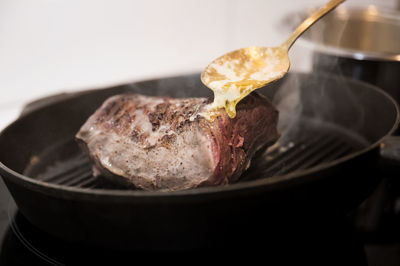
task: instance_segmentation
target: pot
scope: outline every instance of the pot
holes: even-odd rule
[[[318,72],[333,73],[350,77],[368,82],[378,86],[385,90],[399,102],[400,99],[400,14],[396,11],[392,11],[380,9],[371,5],[367,7],[351,7],[341,6],[320,20],[304,34],[301,39],[303,44],[308,47],[313,51],[312,62],[312,72]],[[295,22],[287,19],[285,23],[290,29],[294,26]],[[299,14],[299,17],[306,17],[308,14]],[[292,20],[297,17],[292,15]]]

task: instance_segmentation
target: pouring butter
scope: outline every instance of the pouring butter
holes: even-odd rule
[[[284,43],[277,47],[250,47],[244,48],[230,52],[214,60],[206,67],[201,76],[202,82],[214,92],[214,101],[206,107],[204,111],[199,114],[211,121],[213,121],[219,109],[224,108],[230,118],[236,117],[236,104],[253,91],[281,78],[287,73],[290,67],[290,62],[288,52],[290,48],[300,35],[318,20],[331,11],[345,0],[332,0],[315,12],[308,18],[302,22]]]

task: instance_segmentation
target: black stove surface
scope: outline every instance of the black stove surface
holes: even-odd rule
[[[239,240],[240,245],[234,245],[216,250],[192,250],[184,252],[126,251],[106,249],[74,243],[70,243],[54,237],[40,230],[30,223],[18,210],[3,181],[0,179],[0,241],[0,265],[124,265],[140,258],[153,261],[161,259],[172,258],[184,261],[188,255],[197,260],[217,257],[222,259],[243,258],[249,260],[268,262],[279,260],[279,264],[292,263],[303,265],[303,263],[319,265],[400,265],[400,244],[399,231],[396,231],[400,224],[374,232],[366,234],[367,228],[372,228],[371,223],[365,223],[365,217],[368,216],[365,205],[369,205],[368,201],[355,212],[344,217],[332,217],[320,220],[300,232],[289,231],[276,237],[263,236],[261,242],[259,237],[252,241],[251,237],[244,240]],[[374,193],[373,197],[377,198],[379,191]]]

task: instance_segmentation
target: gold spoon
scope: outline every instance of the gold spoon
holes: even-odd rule
[[[313,24],[345,0],[331,0],[324,6],[315,12],[308,18],[302,22],[284,43],[277,47],[250,47],[244,48],[230,52],[214,60],[206,67],[201,76],[202,82],[214,92],[214,102],[207,107],[208,112],[205,116],[212,120],[213,112],[223,107],[231,118],[236,116],[235,106],[243,98],[253,91],[283,77],[288,72],[290,65],[288,54],[290,48],[300,35],[304,32]]]

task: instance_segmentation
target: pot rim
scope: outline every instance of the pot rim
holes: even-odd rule
[[[355,59],[356,60],[387,61],[400,62],[400,52],[381,52],[367,51],[358,49],[354,49],[333,45],[325,44],[311,38],[304,35],[298,39],[298,43],[314,52],[335,56]],[[362,16],[366,16],[366,20],[386,22],[386,23],[398,25],[400,30],[400,12],[386,8],[373,5],[362,6],[358,5],[351,6],[340,6],[332,13],[341,20],[347,20],[352,17]],[[294,26],[291,18],[301,16],[302,20],[306,18],[308,14],[317,9],[312,7],[305,12],[298,13],[298,12],[288,14],[283,19],[282,25],[285,30],[293,31]]]
[[[304,46],[311,49],[315,54],[315,52],[334,56],[341,57],[349,58],[362,61],[385,61],[400,62],[400,53],[398,54],[389,53],[375,52],[355,50],[356,49],[341,48],[329,45],[320,44],[304,38],[300,39]]]

